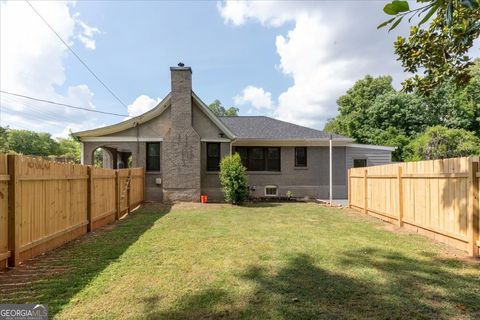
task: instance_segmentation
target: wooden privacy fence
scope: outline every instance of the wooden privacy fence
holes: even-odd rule
[[[57,247],[86,233],[114,221],[143,201],[144,183],[143,168],[113,170],[73,164],[59,163],[41,159],[15,155],[0,155],[0,268],[17,265],[24,260]],[[135,184],[128,183],[135,174]],[[135,199],[129,198],[133,194]]]
[[[348,171],[348,193],[349,207],[361,212],[414,231],[468,252],[472,256],[479,256],[479,157],[470,157],[390,164],[363,168],[353,168]]]

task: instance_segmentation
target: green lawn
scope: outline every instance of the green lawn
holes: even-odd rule
[[[196,319],[399,319],[480,319],[480,271],[478,262],[462,261],[447,253],[443,246],[416,235],[386,231],[378,221],[342,210],[324,208],[314,204],[265,204],[242,207],[211,205],[165,209],[146,208],[139,210],[110,230],[97,232],[32,262],[30,267],[20,267],[17,272],[23,285],[12,285],[4,274],[0,279],[0,302],[41,302],[49,304],[50,312],[60,319],[99,318]]]

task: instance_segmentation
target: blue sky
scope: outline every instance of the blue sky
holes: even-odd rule
[[[386,18],[382,11],[384,2],[326,1],[321,2],[303,1],[221,2],[209,1],[179,2],[127,1],[41,2],[31,1],[33,5],[107,85],[129,106],[129,111],[112,97],[74,57],[63,45],[25,2],[2,2],[1,80],[0,87],[4,90],[99,110],[134,115],[148,110],[170,91],[169,67],[181,61],[193,68],[193,89],[207,104],[218,98],[227,106],[238,106],[242,115],[265,115],[321,129],[327,119],[335,116],[337,107],[335,100],[357,80],[368,74],[376,75],[391,74],[397,87],[405,76],[393,53],[393,41],[399,33],[405,34],[406,24],[392,34],[375,27]],[[76,131],[114,123],[124,119],[118,117],[93,114],[10,97],[2,94],[1,125],[49,132],[56,136],[64,136],[71,129]]]
[[[203,2],[199,1],[177,4],[173,2],[143,2],[133,5],[127,2],[112,2],[89,3],[77,3],[76,9],[82,13],[81,17],[99,28],[105,33],[96,37],[97,46],[95,52],[80,47],[82,55],[108,83],[118,92],[125,101],[133,101],[140,93],[154,97],[166,95],[170,89],[170,80],[169,67],[181,61],[193,67],[194,90],[208,103],[217,98],[227,105],[233,105],[233,97],[238,93],[238,89],[249,85],[254,81],[256,85],[270,88],[272,93],[279,93],[293,81],[289,78],[278,73],[274,67],[276,60],[275,37],[279,30],[252,25],[239,28],[226,25],[218,11],[216,2]],[[68,64],[72,74],[81,75],[79,81],[91,84],[96,93],[109,103],[111,97],[89,77],[81,65],[70,58]],[[139,17],[127,23],[130,17]]]

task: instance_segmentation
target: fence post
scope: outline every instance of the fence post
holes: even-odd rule
[[[127,192],[127,213],[130,213],[131,198],[131,194],[130,189],[131,191],[132,178],[132,174],[131,169],[128,169],[128,177]]]
[[[467,233],[469,242],[468,249],[468,253],[470,256],[477,257],[478,255],[478,247],[477,243],[479,232],[479,200],[478,198],[479,194],[478,179],[477,175],[479,167],[478,157],[472,158],[471,156],[468,160],[468,186],[469,190],[468,203],[468,226]]]
[[[93,188],[92,167],[88,165],[87,170],[88,175],[87,184],[87,217],[88,223],[87,228],[87,232],[91,232],[93,229],[93,221],[92,217],[93,203],[92,196]]]
[[[402,167],[399,165],[397,170],[398,194],[398,224],[401,228],[403,225],[403,221],[404,208],[403,200],[404,202],[403,191],[402,171]]]
[[[19,214],[19,204],[18,202],[20,189],[19,188],[19,183],[17,174],[18,168],[18,155],[8,155],[7,158],[8,173],[10,177],[8,185],[8,249],[10,252],[10,256],[7,264],[12,267],[19,265],[20,261],[20,253],[19,249],[20,245],[20,222],[17,218]]]
[[[144,202],[146,198],[146,183],[145,168],[142,168],[142,178],[143,184],[142,182],[143,189],[142,202]]]
[[[115,170],[115,204],[116,210],[115,219],[118,220],[119,220],[120,216],[120,209],[121,211],[120,204],[120,196],[121,188],[120,184],[119,171],[117,170]]]
[[[347,191],[347,195],[348,205],[347,203],[348,208],[351,208],[351,169],[348,169],[348,177],[347,184],[348,182]]]
[[[368,169],[364,169],[364,214],[368,214],[368,181],[367,179]]]

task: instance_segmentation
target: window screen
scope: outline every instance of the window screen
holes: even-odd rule
[[[146,146],[146,170],[149,171],[160,171],[160,144],[159,142],[156,142],[152,143],[147,143]]]
[[[207,146],[207,171],[219,171],[220,159],[220,143],[207,143],[206,148]]]
[[[296,147],[295,150],[295,167],[306,167],[307,165],[307,148],[305,147]]]
[[[354,159],[353,162],[354,168],[362,167],[366,167],[367,165],[367,160],[365,159]]]

